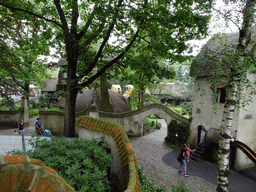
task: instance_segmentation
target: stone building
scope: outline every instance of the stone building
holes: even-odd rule
[[[192,64],[190,74],[191,76],[196,77],[194,88],[193,103],[191,129],[191,136],[189,141],[193,147],[200,143],[204,143],[208,145],[218,147],[219,131],[221,124],[224,107],[226,92],[225,85],[226,87],[226,80],[224,76],[220,76],[216,79],[212,79],[214,73],[218,72],[225,74],[231,71],[229,67],[231,63],[222,55],[224,48],[231,54],[233,53],[238,42],[239,35],[237,33],[233,34],[217,36],[210,39],[195,58]],[[255,88],[241,92],[244,98],[252,100],[243,108],[236,108],[235,115],[233,120],[232,133],[237,140],[242,142],[255,152],[256,150],[256,93]],[[231,154],[231,161],[235,169],[242,169],[253,165],[253,162],[240,150],[232,149]],[[248,70],[247,77],[250,82],[254,82],[256,79],[256,74],[250,74]],[[212,159],[217,161],[217,149],[208,149],[212,151]],[[216,64],[221,61],[223,65],[216,70]],[[252,33],[252,39],[256,39],[256,33]],[[217,97],[213,97],[214,92]]]

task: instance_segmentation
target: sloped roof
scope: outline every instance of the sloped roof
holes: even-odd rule
[[[195,77],[200,77],[207,76],[211,75],[213,71],[217,72],[220,71],[225,73],[230,72],[230,68],[231,62],[229,62],[228,58],[224,56],[227,54],[227,53],[231,55],[235,52],[237,44],[238,44],[239,36],[239,32],[235,33],[222,35],[220,36],[216,35],[211,38],[203,47],[196,57],[194,59],[191,66],[190,72],[190,76]],[[256,40],[256,34],[255,32],[256,28],[254,28],[251,36],[251,40]],[[221,58],[224,64],[222,67],[218,67],[218,70],[216,70],[216,66],[219,62]],[[224,52],[224,48],[227,47],[226,52],[225,54]]]
[[[60,58],[57,64],[58,67],[62,67],[68,64],[67,60],[63,58]]]
[[[51,78],[53,79],[46,79],[45,81],[46,85],[42,90],[42,92],[55,92],[56,90],[56,86],[58,82],[58,78],[56,77]]]
[[[175,97],[179,97],[184,98],[189,96],[183,93],[187,91],[186,85],[185,84],[171,83],[163,83],[158,86],[158,88],[150,90],[150,93],[156,95],[169,95]]]
[[[97,106],[97,110],[102,111],[102,106],[98,92],[96,89],[83,89],[83,93],[81,94],[80,92],[77,96],[76,105],[76,112],[80,112],[84,111],[92,105],[93,101],[93,94],[95,97],[95,101]],[[112,106],[112,112],[115,113],[121,113],[125,112],[130,111],[130,109],[127,104],[126,101],[122,95],[116,92],[109,90],[109,96],[111,100]],[[55,105],[58,107],[64,108],[65,106],[65,102],[64,98],[63,98],[59,100],[59,102]]]

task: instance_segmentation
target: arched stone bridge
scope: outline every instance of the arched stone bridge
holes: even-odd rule
[[[142,136],[144,119],[148,116],[152,114],[158,115],[166,121],[167,125],[174,119],[178,121],[179,122],[184,122],[188,124],[190,124],[189,120],[186,118],[176,113],[164,105],[160,104],[151,104],[136,110],[128,112],[115,114],[114,113],[100,112],[91,112],[90,116],[92,116],[96,117],[100,119],[114,122],[118,123],[122,126],[123,126],[128,135],[138,136]]]

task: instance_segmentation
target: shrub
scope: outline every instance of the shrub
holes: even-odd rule
[[[174,145],[178,147],[182,146],[185,142],[186,143],[190,135],[190,129],[189,124],[183,123],[184,122],[178,124],[176,120],[172,120],[168,126],[167,137],[165,137],[165,141],[167,144]]]
[[[189,115],[189,114],[184,108],[178,107],[169,107],[170,109],[177,113],[181,115]]]
[[[29,116],[30,117],[37,116],[39,113],[39,109],[30,109],[28,110]]]
[[[171,185],[171,192],[191,192],[188,188],[187,184],[183,182],[182,182],[178,185]]]
[[[192,115],[193,102],[185,102],[183,103],[182,103],[178,106],[186,110],[191,117]]]
[[[41,140],[35,139],[34,143],[31,143],[33,147],[33,151],[31,150],[26,153],[30,158],[40,159],[45,165],[50,167],[56,170],[59,176],[66,180],[68,184],[74,187],[77,192],[92,191],[103,192],[111,189],[109,181],[107,179],[107,168],[110,167],[111,162],[112,154],[107,154],[105,149],[109,147],[106,143],[102,144],[102,147],[98,146],[98,141],[94,139],[90,140],[77,139],[67,140],[62,137],[51,137],[51,141],[45,140]]]
[[[165,192],[165,190],[160,188],[155,187],[154,183],[152,183],[152,182],[148,180],[147,176],[143,174],[143,168],[138,168],[138,174],[140,182],[141,191],[144,192],[144,191],[147,192]]]

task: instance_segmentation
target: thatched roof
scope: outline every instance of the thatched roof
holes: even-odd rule
[[[186,92],[188,91],[186,85],[187,84],[170,83],[162,83],[164,84],[159,84],[158,88],[150,90],[150,93],[156,95],[164,95],[169,96],[175,98],[185,98],[190,97]]]
[[[230,66],[232,62],[228,60],[227,54],[232,55],[234,54],[236,47],[238,43],[239,35],[238,31],[237,33],[232,34],[220,35],[216,35],[214,36],[205,44],[192,63],[190,71],[190,76],[196,77],[200,77],[207,76],[211,75],[213,71],[225,73],[230,72]],[[216,70],[216,67],[220,60],[222,60],[222,66]],[[256,40],[256,33],[252,33],[251,38],[251,40]]]
[[[42,92],[55,92],[56,90],[56,86],[58,82],[58,78],[56,77],[51,78],[53,79],[46,79],[45,81],[46,85],[42,90]]]
[[[93,94],[95,97],[95,101],[97,106],[97,110],[102,111],[102,106],[98,92],[96,89],[83,89],[83,93],[81,94],[80,92],[77,96],[76,105],[76,112],[80,112],[84,111],[92,105],[93,101]],[[115,113],[121,113],[125,112],[130,111],[130,109],[127,104],[126,101],[122,95],[116,92],[109,90],[109,96],[111,100],[112,106],[112,112]],[[64,108],[65,106],[65,101],[62,97],[56,105],[57,107]]]
[[[60,58],[57,64],[57,67],[62,67],[67,65],[68,63],[66,59],[62,58]]]

